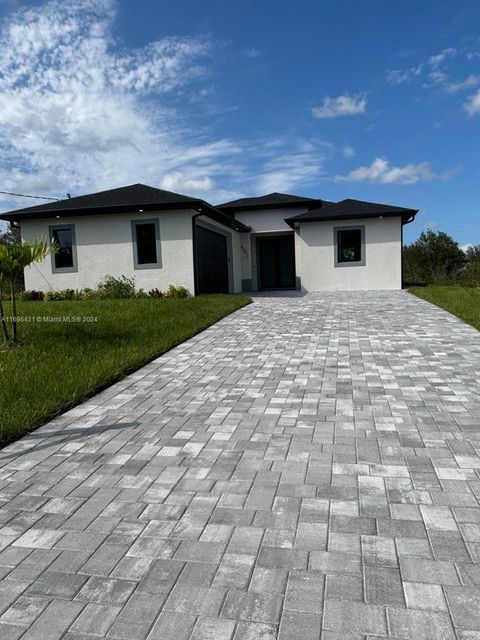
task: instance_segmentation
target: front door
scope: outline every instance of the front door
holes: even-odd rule
[[[257,263],[259,267],[259,280],[258,284],[260,289],[286,289],[295,288],[295,266],[294,237],[292,233],[288,235],[257,238]]]

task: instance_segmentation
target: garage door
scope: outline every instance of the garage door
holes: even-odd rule
[[[208,293],[228,293],[228,268],[227,245],[227,238],[223,235],[197,225],[195,234],[196,250],[197,282],[197,294]]]

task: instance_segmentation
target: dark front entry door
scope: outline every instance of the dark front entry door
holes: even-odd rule
[[[257,262],[259,266],[259,288],[264,289],[286,289],[295,287],[295,266],[294,239],[293,234],[286,236],[277,236],[265,238],[258,238],[257,243]]]
[[[228,269],[227,246],[227,240],[225,236],[197,225],[195,232],[197,276],[197,294],[208,293],[228,293]]]

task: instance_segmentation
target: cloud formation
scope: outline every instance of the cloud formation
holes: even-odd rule
[[[332,118],[342,116],[348,116],[362,114],[366,112],[367,100],[364,95],[351,95],[345,94],[333,98],[328,96],[324,98],[321,105],[313,108],[311,113],[318,118]]]
[[[390,84],[394,85],[398,85],[402,84],[407,83],[420,76],[422,73],[424,66],[423,64],[419,64],[419,65],[405,69],[396,69],[387,71],[387,79]]]
[[[480,83],[480,76],[476,74],[471,74],[463,80],[458,81],[449,83],[446,88],[447,92],[453,94],[461,91],[466,90],[479,85]]]
[[[464,106],[465,111],[471,116],[475,115],[480,113],[480,90],[469,97],[465,103]]]
[[[133,51],[113,49],[111,31],[116,9],[112,0],[52,0],[40,8],[20,10],[4,25],[0,37],[2,56],[0,61],[0,155],[2,159],[1,180],[7,190],[46,191],[54,194],[75,193],[139,181],[159,183],[169,171],[177,172],[182,168],[186,178],[202,164],[207,174],[212,159],[236,153],[235,145],[229,140],[202,140],[195,136],[186,144],[186,133],[175,124],[175,109],[169,106],[161,107],[152,98],[167,97],[204,75],[201,60],[208,56],[209,44],[196,38],[165,38]],[[195,183],[198,191],[212,184],[201,180]]]
[[[342,148],[342,155],[346,158],[351,158],[355,156],[356,154],[356,152],[354,148],[349,145],[347,145]]]
[[[410,185],[422,181],[428,181],[437,179],[444,180],[452,178],[456,171],[452,170],[442,174],[435,173],[428,162],[413,164],[409,164],[399,167],[390,165],[388,160],[378,156],[369,166],[363,166],[351,171],[345,175],[336,175],[335,180],[339,182],[365,182],[385,184],[399,184]]]
[[[392,85],[410,84],[417,82],[427,89],[436,89],[451,95],[470,90],[480,85],[480,73],[471,73],[463,79],[451,79],[451,73],[446,64],[453,59],[463,57],[470,61],[475,61],[479,56],[478,52],[459,50],[453,47],[442,49],[438,54],[432,55],[425,61],[421,62],[417,65],[406,69],[395,69],[387,71],[387,81]],[[463,105],[463,110],[470,115],[474,115],[480,112],[480,96],[478,91],[469,96]]]
[[[263,189],[286,190],[311,181],[321,173],[324,155],[316,145],[297,140],[293,134],[252,142],[215,136],[208,127],[215,113],[210,108],[210,71],[214,46],[206,39],[190,37],[166,37],[135,50],[125,48],[113,35],[117,0],[50,0],[40,7],[19,9],[1,24],[0,35],[0,180],[5,190],[62,197],[67,191],[74,195],[140,182],[217,201],[259,192]],[[32,205],[32,201],[0,198],[0,210]]]
[[[428,64],[432,67],[436,68],[437,67],[448,59],[454,57],[457,53],[456,48],[450,47],[444,49],[437,54],[430,56],[428,60]]]

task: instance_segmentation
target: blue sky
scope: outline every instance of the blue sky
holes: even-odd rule
[[[196,195],[216,203],[239,196],[283,191],[335,200],[349,197],[420,208],[418,220],[406,228],[406,241],[412,241],[423,228],[430,227],[450,232],[461,244],[480,244],[480,4],[476,1],[424,1],[340,0],[175,0],[52,0],[48,2],[0,1],[0,189],[60,197],[139,182]],[[0,203],[2,211],[33,202],[5,197]]]

